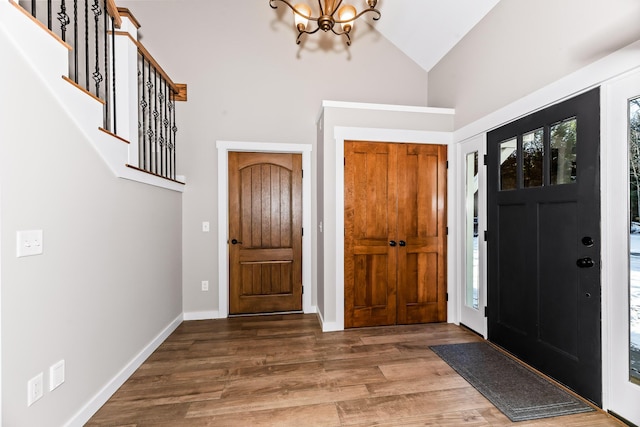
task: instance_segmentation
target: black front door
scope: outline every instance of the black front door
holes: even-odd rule
[[[600,214],[599,155],[600,127],[599,89],[595,89],[491,131],[487,141],[488,217],[488,335],[490,340],[600,406],[602,401],[601,360]]]

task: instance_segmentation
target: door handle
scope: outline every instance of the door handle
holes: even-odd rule
[[[581,268],[590,268],[594,266],[595,262],[589,257],[584,257],[586,258],[581,258],[576,261],[577,266]]]
[[[235,238],[231,240],[231,243],[234,245],[238,244],[242,244],[242,242],[237,240],[237,238],[236,240]]]
[[[587,247],[591,247],[594,245],[594,241],[592,237],[588,236],[584,236],[581,241],[583,245]]]
[[[392,240],[389,242],[389,246],[394,247],[395,247],[397,243],[395,242],[397,241]]]
[[[404,240],[400,240],[399,242],[399,246],[403,247],[406,246],[406,242]]]

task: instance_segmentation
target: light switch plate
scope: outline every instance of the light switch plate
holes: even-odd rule
[[[23,231],[17,231],[16,244],[17,242],[17,257],[22,257],[43,254],[43,230],[25,230]]]
[[[49,372],[49,390],[52,391],[58,387],[64,382],[65,378],[65,360],[60,360],[60,361],[51,366]]]

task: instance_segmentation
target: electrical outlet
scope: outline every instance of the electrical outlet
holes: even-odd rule
[[[208,291],[209,289],[209,281],[205,280],[201,282],[202,291]]]
[[[27,405],[30,406],[38,400],[43,397],[44,391],[43,377],[43,373],[41,372],[32,379],[28,381],[27,388],[28,394]]]
[[[205,232],[209,232],[210,230],[210,223],[208,221],[204,221],[203,223],[202,221],[202,231]]]
[[[65,380],[65,361],[61,360],[55,364],[50,367],[49,372],[49,390],[52,391],[61,385]]]
[[[16,235],[17,247],[17,257],[22,257],[43,254],[43,230],[26,230],[24,231],[17,231]]]

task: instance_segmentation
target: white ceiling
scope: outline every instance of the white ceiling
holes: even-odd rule
[[[381,11],[382,17],[372,25],[386,38],[411,58],[427,72],[451,49],[497,4],[499,0],[379,0],[377,8]]]

